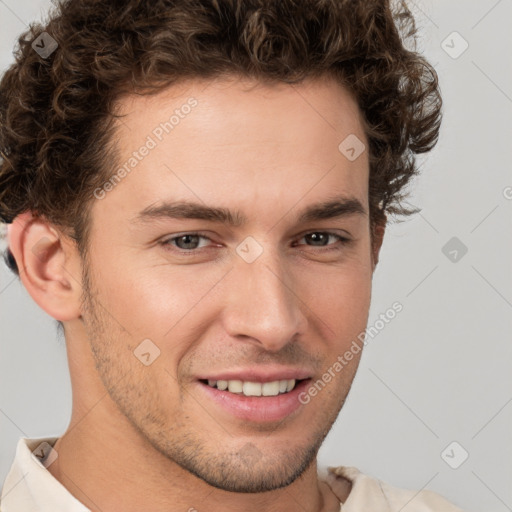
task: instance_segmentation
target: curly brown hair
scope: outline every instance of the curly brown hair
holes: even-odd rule
[[[65,0],[53,8],[45,25],[33,24],[19,37],[13,65],[5,72],[0,83],[0,219],[8,223],[25,210],[40,216],[71,234],[82,254],[86,251],[88,222],[94,190],[110,178],[118,156],[112,143],[115,102],[125,94],[153,94],[181,79],[239,75],[267,82],[300,83],[303,79],[332,75],[353,93],[362,112],[368,141],[370,168],[369,191],[370,219],[373,226],[387,214],[408,215],[418,210],[406,210],[401,204],[405,187],[418,170],[415,155],[431,150],[437,142],[441,118],[441,101],[437,73],[416,50],[416,29],[413,17],[404,0],[391,5],[389,0]],[[54,52],[44,58],[31,45],[45,31],[59,44]],[[9,250],[5,259],[13,271],[19,272]]]

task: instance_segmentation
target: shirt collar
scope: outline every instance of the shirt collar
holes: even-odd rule
[[[46,468],[44,464],[49,462],[56,452],[51,450],[58,438],[53,436],[52,438],[40,438],[34,439],[20,438],[18,442],[14,461],[3,485],[0,503],[3,512],[54,512],[58,511],[75,512],[91,512],[68,491]],[[36,454],[47,455],[40,459],[33,454],[34,450]]]

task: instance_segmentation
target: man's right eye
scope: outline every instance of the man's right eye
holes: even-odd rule
[[[206,240],[212,240],[204,234],[192,232],[193,233],[185,233],[173,236],[162,241],[160,244],[167,248],[171,247],[170,251],[174,248],[181,250],[182,253],[192,252],[205,247],[198,245],[201,239]]]

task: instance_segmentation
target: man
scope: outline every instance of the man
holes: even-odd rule
[[[397,26],[414,33],[411,14],[403,4],[394,13],[386,1],[296,1],[240,0],[177,2],[70,0],[60,4],[45,27],[35,27],[21,38],[15,64],[6,72],[0,85],[1,144],[0,215],[9,225],[7,260],[37,304],[64,327],[73,391],[72,419],[66,433],[55,439],[20,439],[14,463],[2,490],[1,511],[166,511],[195,510],[296,511],[460,511],[435,493],[399,490],[342,465],[324,472],[316,464],[316,454],[346,400],[362,351],[355,341],[367,324],[373,272],[378,261],[388,213],[410,213],[398,207],[402,189],[416,170],[413,154],[429,151],[437,141],[441,104],[435,72],[421,56],[404,48]],[[338,356],[352,350],[353,357],[341,364]]]

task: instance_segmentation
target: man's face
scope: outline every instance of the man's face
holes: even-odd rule
[[[366,151],[353,161],[337,148],[348,135],[366,143],[358,107],[346,91],[332,81],[309,81],[299,85],[268,86],[233,80],[212,82],[195,81],[173,87],[157,95],[125,98],[119,105],[125,115],[118,131],[122,167],[137,150],[137,163],[124,178],[93,204],[83,318],[100,376],[114,403],[132,423],[126,423],[162,454],[213,486],[240,492],[259,492],[279,488],[292,482],[309,467],[343,405],[359,361],[360,353],[305,405],[299,397],[330,368],[367,326],[373,267],[368,210],[368,159]],[[231,224],[218,219],[174,218],[175,209],[161,208],[165,203],[190,202],[237,212],[246,222]],[[337,199],[344,198],[361,203],[363,214],[353,207],[346,214],[300,217],[307,208]],[[280,393],[276,396],[245,396],[235,381],[257,383],[242,385],[245,393]],[[207,381],[228,381],[228,390],[211,387]],[[178,111],[167,134],[159,124],[169,120]],[[288,394],[282,380],[299,380]]]

